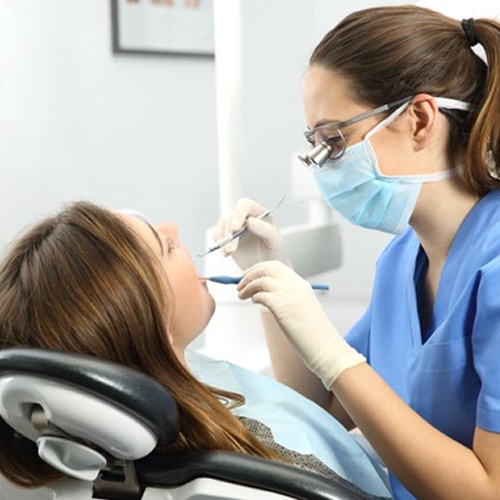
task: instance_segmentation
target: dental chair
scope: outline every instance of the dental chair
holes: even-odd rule
[[[88,484],[88,492],[79,496],[71,494],[63,498],[81,499],[160,500],[209,500],[214,499],[265,500],[294,499],[307,500],[372,498],[349,484],[337,484],[308,471],[293,466],[231,452],[209,450],[174,456],[155,453],[155,447],[172,443],[178,435],[178,414],[175,402],[165,388],[144,374],[124,366],[91,357],[47,350],[26,348],[0,350],[0,417],[19,434],[35,442],[41,458],[79,484]],[[54,498],[61,498],[55,490]]]

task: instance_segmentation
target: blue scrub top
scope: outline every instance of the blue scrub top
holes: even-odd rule
[[[413,409],[436,428],[457,441],[471,448],[475,425],[489,432],[500,432],[500,365],[498,358],[500,351],[500,191],[494,190],[487,194],[469,213],[456,234],[443,268],[429,328],[423,335],[418,315],[416,282],[425,267],[425,256],[415,233],[411,228],[393,240],[378,260],[371,304],[365,314],[346,336],[348,342],[367,357],[368,362]],[[396,498],[413,498],[401,484],[391,474],[391,484]]]

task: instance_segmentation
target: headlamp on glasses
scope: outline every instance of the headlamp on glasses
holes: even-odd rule
[[[340,158],[343,154],[347,146],[346,141],[341,129],[381,113],[394,109],[411,100],[410,96],[376,108],[363,113],[343,122],[336,122],[324,124],[304,132],[305,139],[312,145],[308,149],[298,155],[298,158],[309,168],[321,168],[327,160]]]

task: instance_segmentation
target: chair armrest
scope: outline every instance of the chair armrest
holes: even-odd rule
[[[178,486],[200,477],[211,478],[281,494],[300,500],[322,500],[345,499],[354,500],[379,498],[363,491],[348,481],[341,478],[336,482],[295,466],[232,452],[218,451],[201,451],[189,455],[169,456],[154,454],[135,462],[137,476],[141,484],[164,486]]]

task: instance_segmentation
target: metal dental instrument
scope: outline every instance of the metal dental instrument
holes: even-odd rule
[[[212,252],[217,250],[221,248],[242,235],[247,231],[246,222],[243,226],[231,235],[218,242],[212,247],[203,253],[196,256],[200,258],[205,256]],[[255,217],[258,221],[264,219],[280,207],[286,196],[285,194],[277,205],[272,208],[267,210],[259,215]]]
[[[236,277],[221,275],[223,276],[217,276],[207,277],[203,278],[212,282],[223,284],[237,284],[241,281],[242,277]],[[330,289],[329,285],[311,284],[312,290],[322,290],[326,291]]]

